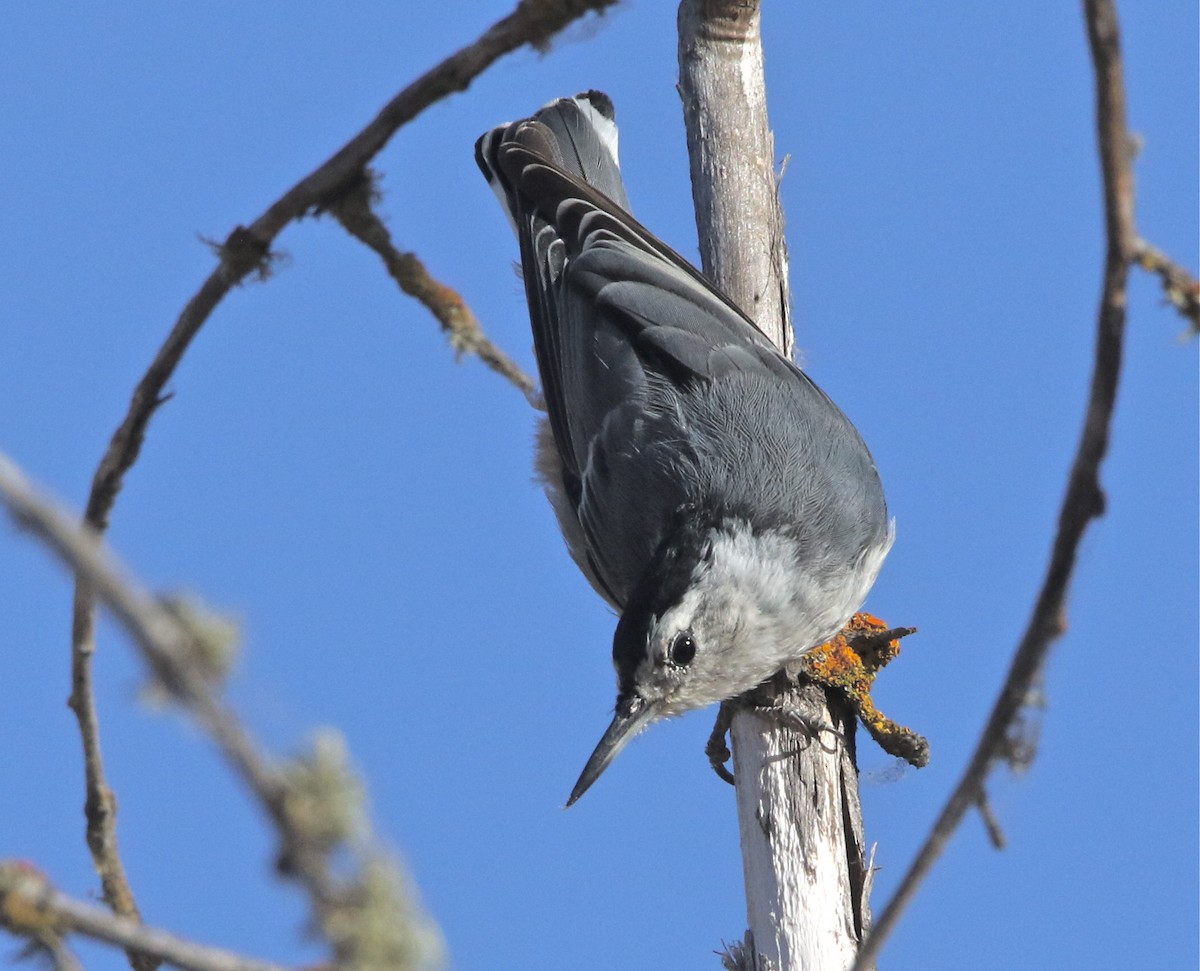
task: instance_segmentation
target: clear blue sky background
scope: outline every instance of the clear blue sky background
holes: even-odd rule
[[[712,951],[744,930],[733,793],[710,773],[702,753],[711,711],[658,726],[636,741],[574,810],[559,808],[611,710],[610,615],[572,567],[529,469],[534,414],[518,393],[472,359],[456,365],[432,319],[385,278],[377,259],[328,220],[308,220],[279,239],[291,260],[273,281],[238,290],[218,309],[182,365],[113,515],[112,544],[154,589],[189,589],[242,620],[246,650],[230,698],[273,751],[291,752],[319,725],[340,726],[369,782],[373,820],[406,861],[459,969],[717,967]],[[811,372],[857,423],[875,453],[898,525],[898,541],[867,606],[890,622],[922,628],[877,686],[881,706],[931,739],[932,766],[886,782],[891,760],[864,742],[866,831],[878,844],[875,907],[883,906],[969,755],[1040,584],[1089,378],[1102,242],[1090,68],[1078,3],[768,3],[766,61],[778,155],[791,157],[784,185],[799,341]],[[131,3],[8,9],[0,40],[4,143],[0,158],[0,447],[75,508],[137,379],[214,259],[198,236],[223,238],[329,155],[397,90],[507,11],[507,4]],[[1011,848],[992,851],[977,817],[968,819],[885,954],[888,969],[1195,968],[1197,933],[1197,353],[1151,278],[1134,275],[1127,356],[1106,482],[1110,512],[1086,538],[1070,603],[1070,629],[1047,668],[1040,757],[1025,778],[998,775],[989,790]],[[597,86],[616,100],[629,190],[639,218],[688,255],[696,251],[675,68],[674,5],[638,0],[570,33],[546,56],[521,51],[402,131],[377,160],[394,236],[465,296],[497,343],[533,368],[511,233],[471,160],[475,136],[554,97]],[[138,703],[141,664],[109,623],[100,631],[97,690],[126,861],[148,920],[190,937],[299,965],[321,955],[301,934],[302,903],[270,875],[271,839],[260,815],[193,727]],[[0,527],[0,857],[27,857],[81,898],[97,892],[83,840],[81,761],[67,696],[70,582],[36,544]],[[1140,135],[1138,224],[1145,237],[1196,269],[1197,12],[1191,0],[1121,3],[1132,128]],[[94,971],[124,967],[119,955],[83,947]]]

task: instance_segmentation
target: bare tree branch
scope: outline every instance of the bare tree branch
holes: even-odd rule
[[[280,825],[286,840],[293,839],[286,810],[286,787],[279,771],[267,763],[237,718],[214,697],[209,685],[199,677],[191,660],[191,633],[181,624],[177,613],[166,608],[150,594],[132,582],[104,551],[99,533],[92,527],[74,525],[70,515],[51,506],[6,457],[0,455],[0,497],[18,524],[34,533],[75,571],[80,581],[104,601],[135,641],[162,687],[189,709],[212,736],[243,779]],[[319,898],[331,895],[332,878],[324,868],[315,866],[310,854],[302,851],[290,855],[302,859],[304,875]]]
[[[157,965],[160,960],[191,971],[284,971],[283,966],[195,943],[161,930],[145,926],[135,919],[114,915],[106,909],[71,898],[57,891],[42,874],[25,864],[0,861],[0,925],[14,933],[28,938],[51,954],[56,966],[64,971],[79,971],[79,966],[61,939],[63,935],[74,933],[119,946]]]
[[[1103,186],[1106,235],[1103,287],[1099,305],[1094,367],[1084,426],[1063,500],[1048,569],[1025,632],[1012,661],[1008,675],[967,768],[893,897],[861,947],[854,970],[866,971],[971,806],[987,806],[983,787],[991,770],[1009,746],[1009,732],[1023,711],[1052,645],[1066,630],[1065,599],[1080,543],[1089,523],[1104,513],[1104,498],[1099,479],[1100,466],[1107,450],[1120,370],[1126,314],[1126,287],[1130,263],[1138,251],[1133,211],[1133,180],[1117,16],[1112,0],[1084,0],[1083,5],[1096,80],[1096,115]]]
[[[723,706],[707,752],[716,769],[724,759],[723,728],[730,724],[749,929],[740,953],[751,952],[755,968],[844,968],[853,957],[858,940],[870,918],[866,862],[854,756],[854,714],[842,698],[803,678],[798,684],[781,675],[747,695]],[[701,256],[705,274],[737,303],[787,355],[794,345],[789,309],[788,261],[774,160],[774,143],[768,120],[760,25],[760,4],[755,0],[681,0],[678,16],[680,82]],[[798,720],[762,716],[746,703],[773,704],[800,715]],[[810,725],[832,729],[813,737]]]
[[[355,179],[398,130],[435,102],[468,87],[474,79],[500,57],[528,44],[541,49],[565,26],[592,11],[603,11],[616,0],[520,0],[513,12],[483,33],[475,42],[453,54],[398,93],[372,121],[325,162],[277,199],[247,228],[238,226],[218,249],[219,263],[187,305],[134,391],[127,414],[115,432],[94,475],[84,521],[99,533],[104,531],[125,475],[137,459],[149,422],[166,397],[163,391],[191,342],[224,296],[253,272],[264,276],[271,266],[271,243],[290,222],[319,207]],[[85,761],[87,840],[107,903],[116,913],[136,918],[139,914],[119,853],[116,831],[116,801],[105,777],[92,682],[92,661],[95,650],[95,594],[84,581],[78,581],[74,595],[72,633],[72,689],[69,703],[78,721]],[[135,971],[152,971],[154,964],[138,960]]]
[[[532,404],[537,396],[535,382],[485,335],[476,317],[457,292],[434,279],[414,253],[397,251],[387,227],[373,209],[373,173],[364,170],[363,177],[335,201],[329,204],[329,210],[346,231],[377,253],[388,272],[404,293],[417,299],[433,314],[449,337],[451,345],[458,353],[474,353],[490,368],[519,389]]]
[[[99,532],[58,509],[39,492],[10,460],[0,453],[0,499],[18,524],[32,532],[77,574],[77,581],[103,600],[140,649],[161,690],[182,706],[213,739],[220,751],[269,816],[279,836],[278,871],[307,890],[317,922],[329,938],[339,964],[350,964],[365,942],[377,950],[386,949],[397,968],[422,967],[439,944],[421,914],[407,902],[399,876],[378,853],[363,853],[358,870],[344,879],[334,875],[331,856],[355,836],[359,844],[370,844],[360,830],[355,786],[339,753],[319,744],[314,758],[282,767],[263,754],[254,738],[217,694],[208,667],[199,661],[205,654],[203,626],[170,602],[154,597],[134,581],[104,549]]]
[[[101,884],[104,900],[115,913],[135,920],[140,919],[140,913],[126,875],[119,849],[116,827],[116,798],[107,781],[100,742],[98,717],[92,686],[92,660],[95,648],[94,631],[95,618],[92,592],[77,580],[74,595],[72,631],[71,692],[67,703],[75,714],[79,727],[84,758],[86,841]],[[132,952],[129,956],[134,971],[154,971],[158,964]]]
[[[679,9],[679,91],[683,107],[702,267],[706,275],[757,323],[789,358],[795,344],[790,315],[790,286],[784,220],[774,166],[774,139],[767,120],[759,3],[730,0],[682,0]]]

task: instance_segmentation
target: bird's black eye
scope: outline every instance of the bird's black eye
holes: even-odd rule
[[[697,648],[691,630],[686,630],[676,634],[671,647],[670,660],[677,665],[685,666],[691,663],[695,656]]]

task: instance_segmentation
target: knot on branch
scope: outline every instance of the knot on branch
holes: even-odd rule
[[[266,281],[286,258],[284,254],[270,250],[269,241],[262,239],[250,230],[239,225],[229,235],[223,243],[201,236],[201,240],[215,253],[221,262],[221,268],[231,285],[237,285],[247,276],[252,274],[257,282]]]
[[[307,883],[313,895],[314,917],[334,950],[334,966],[351,971],[392,971],[397,968],[423,969],[440,966],[443,944],[435,926],[423,912],[401,868],[389,856],[371,845],[365,788],[350,763],[345,741],[338,732],[326,729],[315,737],[311,751],[283,765],[270,804],[280,823],[282,844],[277,862],[279,873]]]
[[[337,966],[354,971],[394,971],[398,969],[429,969],[441,967],[444,948],[441,937],[434,926],[419,910],[408,882],[398,868],[384,856],[375,855],[363,862],[358,878],[323,917],[323,928],[333,947]]]

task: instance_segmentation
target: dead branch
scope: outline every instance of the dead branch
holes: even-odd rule
[[[683,107],[700,252],[704,273],[724,292],[790,357],[795,343],[791,322],[788,255],[774,163],[774,139],[767,120],[759,3],[728,0],[684,0],[679,6],[679,91]]]
[[[341,847],[369,846],[359,814],[355,783],[345,766],[344,756],[319,743],[313,757],[282,766],[269,758],[234,712],[219,697],[209,668],[197,660],[205,655],[203,625],[173,603],[154,597],[129,576],[103,547],[100,533],[52,505],[5,456],[0,455],[0,499],[18,525],[30,531],[55,553],[108,608],[133,639],[154,676],[156,687],[181,706],[216,743],[217,747],[272,821],[279,836],[278,870],[308,893],[317,924],[331,941],[337,963],[351,965],[367,934],[374,949],[386,948],[398,967],[419,967],[436,945],[435,935],[418,912],[408,904],[399,874],[376,852],[361,853],[357,871],[342,879],[335,875],[331,858]],[[383,922],[377,912],[386,908]]]
[[[397,131],[432,104],[469,86],[474,79],[499,58],[528,44],[542,50],[554,35],[570,23],[592,11],[602,11],[616,0],[520,0],[513,12],[489,28],[477,40],[446,59],[398,93],[375,118],[324,163],[294,185],[247,227],[236,227],[217,249],[220,262],[187,304],[134,391],[126,416],[114,433],[94,475],[85,513],[86,525],[103,533],[125,475],[137,460],[152,415],[165,400],[164,389],[195,336],[224,297],[250,274],[266,275],[272,262],[271,244],[287,224],[316,209],[357,177]],[[85,581],[77,581],[73,607],[72,640],[72,689],[69,703],[78,721],[85,761],[87,842],[102,883],[104,899],[116,913],[137,919],[137,907],[120,857],[116,831],[116,801],[106,781],[92,681],[92,661],[95,650],[95,595]],[[135,971],[152,971],[154,964],[138,960]]]
[[[1098,477],[1108,445],[1121,362],[1126,311],[1126,287],[1130,263],[1138,251],[1133,211],[1133,182],[1117,15],[1112,0],[1084,0],[1083,6],[1096,78],[1096,112],[1106,228],[1104,278],[1098,313],[1094,366],[1084,426],[1064,497],[1046,576],[1002,689],[967,768],[889,904],[862,945],[854,969],[863,971],[872,965],[889,934],[971,806],[986,806],[984,787],[988,775],[1008,747],[1010,729],[1022,713],[1052,645],[1066,630],[1065,600],[1079,546],[1088,524],[1104,513],[1104,497]]]
[[[346,231],[374,251],[381,259],[387,271],[404,293],[420,301],[440,323],[454,350],[459,353],[474,353],[486,365],[515,386],[533,403],[536,396],[536,383],[485,335],[476,317],[457,292],[432,277],[416,254],[397,250],[386,225],[373,209],[373,173],[367,170],[361,179],[337,200],[329,205],[329,210]]]
[[[115,915],[106,909],[71,898],[56,890],[44,875],[26,864],[0,861],[0,925],[13,933],[27,938],[51,954],[57,967],[79,967],[61,939],[64,935],[77,934],[118,946],[156,965],[161,961],[192,971],[284,971],[282,966],[192,942],[161,930],[145,926],[135,919]]]
[[[777,677],[780,688],[773,702],[801,715],[799,722],[757,714],[740,699],[724,704],[707,751],[717,772],[725,756],[724,725],[730,726],[749,927],[743,947],[757,967],[846,967],[870,916],[865,884],[866,863],[854,757],[854,716],[842,698],[809,681],[798,686]],[[788,260],[774,162],[774,143],[768,119],[758,2],[731,0],[681,0],[678,16],[680,82],[700,249],[704,273],[739,305],[787,355],[794,345],[789,308]],[[831,744],[815,744],[801,725],[831,726]]]
[[[48,545],[110,609],[141,650],[160,686],[193,713],[280,826],[285,841],[301,844],[287,856],[300,862],[299,869],[318,900],[332,896],[333,878],[303,846],[303,841],[292,833],[286,809],[286,787],[280,773],[258,754],[258,749],[235,716],[214,697],[207,682],[200,678],[190,660],[191,634],[180,622],[178,616],[129,579],[103,549],[99,533],[89,526],[77,527],[69,515],[51,506],[8,459],[0,455],[0,496],[16,522]]]

